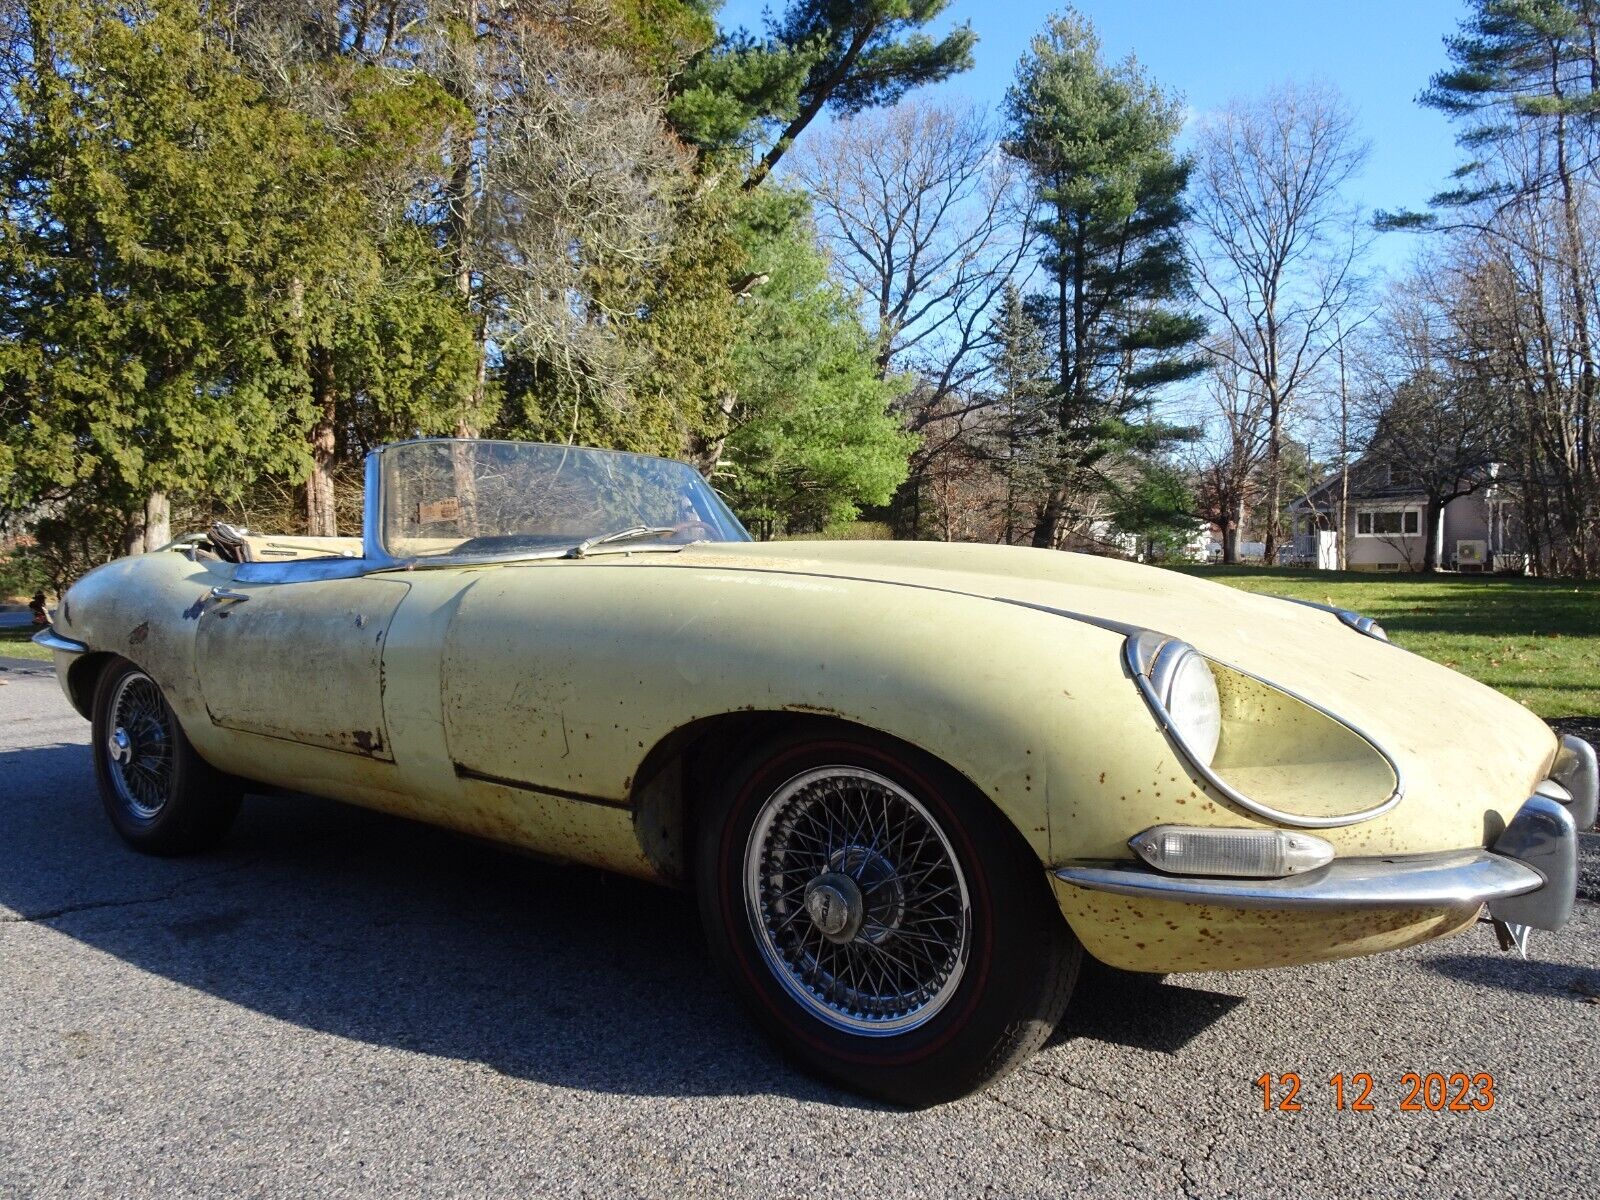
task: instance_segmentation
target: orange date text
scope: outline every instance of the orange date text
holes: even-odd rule
[[[1300,1112],[1311,1106],[1328,1106],[1338,1111],[1371,1112],[1383,1107],[1404,1112],[1488,1112],[1495,1105],[1495,1079],[1489,1072],[1404,1072],[1396,1085],[1383,1086],[1368,1072],[1334,1073],[1323,1086],[1308,1088],[1300,1073],[1264,1073],[1252,1082],[1261,1093],[1262,1112]]]

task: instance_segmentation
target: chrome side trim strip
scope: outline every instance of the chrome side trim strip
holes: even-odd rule
[[[389,562],[377,563],[365,558],[341,557],[240,563],[236,565],[232,578],[235,583],[277,584],[357,578],[372,573],[401,569],[403,565]]]
[[[89,648],[86,644],[57,634],[52,627],[47,627],[32,636],[31,642],[56,652],[71,654],[80,654],[86,652]]]
[[[1295,909],[1383,908],[1472,908],[1489,901],[1531,893],[1545,885],[1540,872],[1511,858],[1485,850],[1464,850],[1440,853],[1382,858],[1343,858],[1311,873],[1274,879],[1207,878],[1166,875],[1135,864],[1070,864],[1052,872],[1057,880],[1085,889],[1135,897],[1238,908]]]
[[[1353,611],[1335,606],[1298,598],[1269,594],[1271,598],[1327,612],[1335,616],[1343,623],[1356,631],[1380,641],[1391,642],[1380,623],[1373,618],[1364,616]]]
[[[1202,776],[1206,783],[1239,807],[1274,823],[1307,829],[1336,828],[1375,818],[1393,809],[1405,795],[1405,779],[1399,763],[1370,735],[1309,698],[1255,674],[1219,660],[1211,660],[1226,668],[1304,704],[1324,717],[1349,730],[1368,744],[1388,765],[1397,781],[1392,793],[1380,804],[1352,814],[1318,817],[1287,813],[1245,796],[1229,784],[1191,748],[1172,722],[1148,673],[1162,645],[1173,639],[1150,630],[1127,639],[1124,645],[1124,659],[1134,681],[1163,731],[1190,766]]]

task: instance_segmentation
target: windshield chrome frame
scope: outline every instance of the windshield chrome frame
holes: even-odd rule
[[[490,555],[461,556],[446,554],[397,558],[387,551],[382,536],[386,499],[382,483],[382,458],[388,452],[412,445],[451,443],[546,447],[581,453],[654,460],[682,467],[697,475],[693,468],[677,460],[632,452],[556,443],[527,442],[505,438],[416,438],[386,444],[370,451],[365,460],[365,486],[363,528],[364,559],[385,564],[371,570],[453,568],[566,558],[574,547],[569,545]],[[721,496],[702,476],[702,482],[720,510],[718,517],[742,537],[730,538],[732,542],[754,540]],[[617,548],[619,553],[676,552],[695,542],[654,546],[632,545]]]
[[[388,553],[382,538],[386,498],[382,482],[382,458],[387,451],[418,443],[461,442],[521,445],[559,445],[551,443],[516,442],[503,439],[417,438],[382,445],[368,452],[364,460],[362,556],[245,563],[236,564],[231,577],[241,583],[285,583],[353,578],[385,571],[454,568],[569,558],[571,545],[488,556],[459,557],[450,555],[400,558]],[[615,554],[677,552],[697,542],[655,546],[631,544],[616,546]],[[722,514],[747,541],[753,540],[723,499],[708,483],[707,488],[723,510]],[[643,458],[655,457],[579,446],[561,448],[593,453]],[[584,557],[595,557],[595,552],[614,553],[608,548],[596,547]]]

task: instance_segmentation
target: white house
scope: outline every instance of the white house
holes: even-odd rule
[[[1388,464],[1361,459],[1351,466],[1345,526],[1346,564],[1352,570],[1419,570],[1425,561],[1428,499],[1416,482]],[[1525,562],[1525,549],[1512,500],[1500,483],[1498,466],[1490,464],[1478,489],[1447,503],[1439,529],[1435,531],[1438,565],[1449,570],[1522,572]],[[1296,559],[1309,565],[1333,566],[1328,544],[1339,523],[1341,481],[1337,472],[1290,505]]]

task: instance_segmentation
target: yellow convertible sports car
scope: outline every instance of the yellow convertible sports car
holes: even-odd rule
[[[960,1096],[1000,1076],[1042,1043],[1068,1003],[1084,952],[1110,967],[1146,973],[1267,967],[1374,953],[1453,933],[1488,913],[1505,948],[1566,922],[1575,897],[1577,832],[1596,820],[1596,755],[1491,690],[1389,644],[1380,628],[1354,614],[1259,596],[1124,562],[1012,547],[915,543],[754,543],[695,471],[672,461],[566,447],[462,439],[391,444],[369,456],[362,538],[264,537],[226,525],[91,572],[67,592],[54,627],[41,634],[72,704],[93,722],[93,760],[109,819],[134,848],[163,855],[203,850],[223,836],[251,784],[274,785],[362,804],[551,856],[696,889],[712,951],[757,1021],[806,1068],[868,1094],[915,1106]]]

